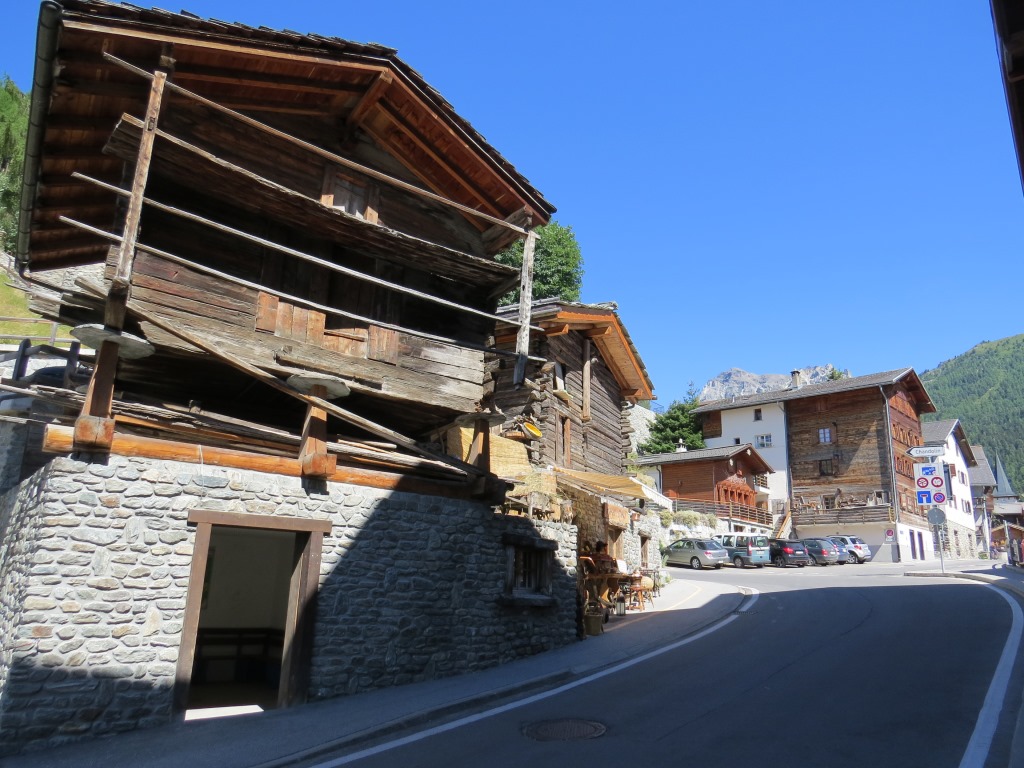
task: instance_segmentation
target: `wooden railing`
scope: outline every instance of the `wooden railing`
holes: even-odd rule
[[[80,342],[74,339],[69,339],[70,344],[68,348],[57,347],[52,344],[31,345],[30,340],[34,337],[22,338],[16,351],[0,352],[0,363],[14,360],[14,365],[10,377],[12,381],[17,382],[26,376],[29,360],[38,355],[57,358],[65,360],[63,380],[63,387],[70,387],[74,376],[78,369],[80,349]]]
[[[673,512],[691,511],[701,514],[712,514],[720,520],[753,523],[771,528],[773,524],[773,517],[771,511],[743,504],[686,499],[673,499]]]
[[[897,512],[890,505],[878,505],[874,506],[846,507],[839,509],[795,509],[792,514],[794,523],[798,526],[803,525],[841,525],[857,523],[895,523],[897,519]],[[899,521],[929,529],[930,525],[925,517],[913,512],[903,511],[899,513]]]

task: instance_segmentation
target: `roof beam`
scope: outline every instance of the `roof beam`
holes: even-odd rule
[[[390,85],[394,82],[394,78],[390,71],[385,70],[380,72],[363,94],[358,103],[347,118],[347,122],[352,125],[361,125],[371,109],[376,106]]]

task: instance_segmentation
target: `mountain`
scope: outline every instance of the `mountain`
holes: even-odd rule
[[[990,462],[994,464],[996,455],[1001,459],[1015,491],[1024,493],[1024,334],[995,341],[984,341],[963,354],[941,363],[937,368],[922,373],[921,378],[937,408],[937,413],[925,416],[926,421],[959,418],[971,443],[982,445]]]
[[[753,374],[738,368],[733,368],[720,374],[707,382],[697,396],[701,402],[785,389],[791,385],[792,377],[788,374]],[[817,383],[828,380],[835,369],[830,363],[824,366],[815,366],[799,369],[804,384]]]

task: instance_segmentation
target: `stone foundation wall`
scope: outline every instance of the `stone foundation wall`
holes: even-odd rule
[[[18,483],[22,465],[22,458],[25,452],[28,433],[28,424],[13,419],[9,420],[0,420],[0,493],[5,492]]]
[[[169,721],[196,529],[187,525],[188,511],[195,508],[331,520],[333,528],[324,541],[309,685],[309,698],[320,698],[476,670],[575,641],[576,528],[498,514],[485,505],[329,483],[324,493],[305,490],[299,478],[122,457],[77,457],[82,460],[58,458],[0,499],[0,632],[4,650],[0,662],[0,755]],[[501,535],[509,531],[556,541],[549,607],[529,607],[504,599],[508,554]]]

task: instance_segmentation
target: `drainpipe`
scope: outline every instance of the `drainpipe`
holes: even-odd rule
[[[16,257],[19,274],[23,275],[28,266],[28,258],[32,216],[39,178],[42,148],[45,131],[45,120],[49,107],[54,76],[54,65],[60,35],[62,7],[53,0],[44,0],[40,7],[36,51],[23,173],[23,178],[16,247]]]
[[[890,496],[890,502],[895,514],[896,523],[900,521],[900,511],[898,503],[895,462],[892,452],[892,435],[890,411],[887,396],[884,389],[884,385],[879,385],[879,389],[883,399],[885,415],[885,425],[886,429],[885,440],[886,452],[890,468],[891,477]],[[893,546],[896,554],[892,561],[899,562],[899,541],[897,528],[897,536]]]

